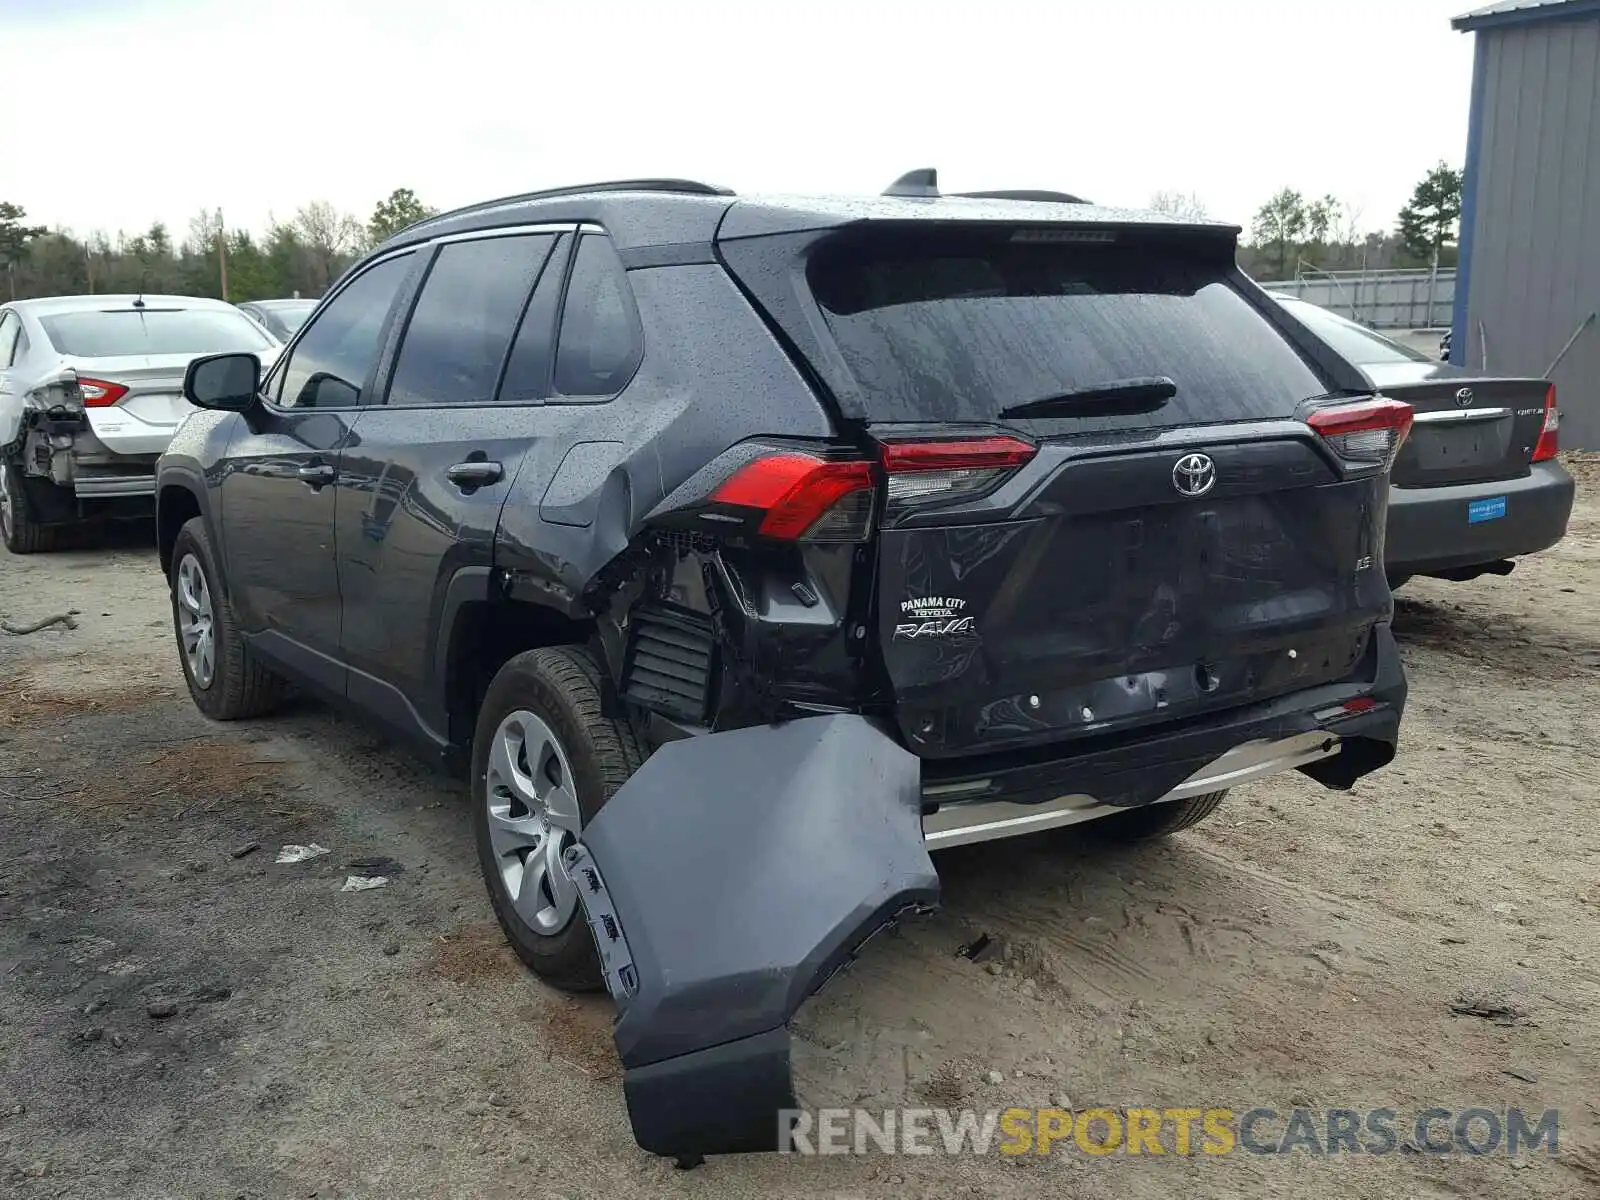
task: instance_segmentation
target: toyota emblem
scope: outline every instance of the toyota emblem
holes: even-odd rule
[[[1474,394],[1471,388],[1463,387],[1458,390],[1455,394],[1455,401],[1458,407],[1463,408],[1468,408],[1474,403]]]
[[[1210,491],[1216,482],[1216,469],[1214,461],[1204,453],[1190,453],[1179,459],[1172,468],[1172,478],[1175,489],[1184,496],[1199,497]]]

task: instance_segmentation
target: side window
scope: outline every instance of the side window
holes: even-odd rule
[[[307,328],[286,364],[276,372],[280,386],[279,403],[287,407],[343,408],[362,404],[361,388],[378,354],[388,312],[413,263],[413,254],[405,254],[374,265],[341,290]]]
[[[554,368],[553,391],[560,396],[579,398],[604,398],[616,395],[630,380],[642,356],[642,334],[626,271],[609,239],[596,233],[581,237],[575,253],[563,310]]]
[[[20,319],[12,312],[0,313],[0,368],[11,366],[17,353],[19,338],[21,332]]]
[[[553,234],[494,237],[442,245],[427,275],[401,341],[388,395],[389,405],[481,405],[491,403],[502,364],[530,292],[555,239]]]
[[[562,235],[555,251],[546,262],[538,282],[522,316],[497,398],[502,403],[542,403],[548,393],[554,352],[555,330],[560,308],[567,256],[571,240],[570,236]]]

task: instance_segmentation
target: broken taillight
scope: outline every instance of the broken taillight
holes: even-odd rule
[[[1547,386],[1544,416],[1540,434],[1531,456],[1531,462],[1540,462],[1555,458],[1559,448],[1558,434],[1559,422],[1559,411],[1556,400],[1556,386],[1552,383]]]
[[[877,493],[876,466],[868,460],[829,458],[808,451],[784,449],[765,454],[746,463],[716,488],[709,498],[715,503],[760,511],[758,534],[782,540],[860,542],[871,536]],[[1034,456],[1037,447],[1021,439],[999,435],[935,440],[887,442],[881,446],[880,461],[887,500],[893,506],[906,506],[981,493]],[[711,513],[707,519],[726,519]]]
[[[865,461],[834,461],[804,452],[790,451],[765,455],[743,466],[715,490],[710,499],[719,503],[762,510],[758,532],[765,536],[786,540],[859,542],[870,535],[874,500],[872,464]]]
[[[78,383],[84,408],[114,406],[129,390],[126,386],[112,382],[79,376]]]
[[[1031,460],[1038,449],[1031,443],[1011,436],[1000,435],[933,441],[885,442],[881,453],[887,480],[887,499],[891,505],[911,505],[936,500],[954,499],[986,491],[1008,473]]]
[[[1341,459],[1349,465],[1386,468],[1391,465],[1413,423],[1414,411],[1409,404],[1381,397],[1351,403],[1334,405],[1315,409],[1307,415],[1306,421]]]

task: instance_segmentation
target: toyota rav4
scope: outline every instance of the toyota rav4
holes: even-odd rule
[[[634,181],[515,196],[421,221],[373,251],[334,286],[264,378],[251,354],[214,355],[190,366],[184,395],[199,407],[159,462],[158,529],[182,666],[198,708],[222,721],[267,713],[291,683],[355,707],[470,774],[477,852],[505,935],[533,970],[560,987],[609,987],[635,1136],[658,1153],[691,1154],[772,1146],[775,1111],[792,1105],[786,1027],[795,1009],[875,931],[938,898],[929,849],[1083,822],[1115,839],[1165,835],[1210,814],[1229,787],[1292,769],[1339,790],[1392,759],[1405,695],[1383,565],[1388,472],[1412,419],[1235,268],[1236,228],[1101,208],[1045,192],[940,196],[931,172],[914,172],[872,199],[751,199],[690,182]]]

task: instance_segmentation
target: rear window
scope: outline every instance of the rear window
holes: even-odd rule
[[[1135,243],[1085,244],[1015,241],[1003,234],[888,235],[846,239],[821,248],[808,265],[808,282],[873,419],[892,421],[987,421],[1006,408],[1108,382],[1166,376],[1178,386],[1176,396],[1155,411],[1122,415],[1066,418],[1067,429],[1143,428],[1288,415],[1300,400],[1326,392],[1327,386],[1267,319],[1227,282],[1232,260],[1217,253]]]
[[[1368,365],[1421,362],[1432,362],[1429,358],[1355,322],[1310,302],[1294,299],[1283,299],[1285,307],[1346,360],[1357,365]]]
[[[246,317],[235,311],[202,309],[177,310],[165,309],[86,311],[41,315],[39,321],[53,346],[61,354],[82,357],[112,357],[128,355],[192,354],[233,351],[258,351],[274,345]]]

